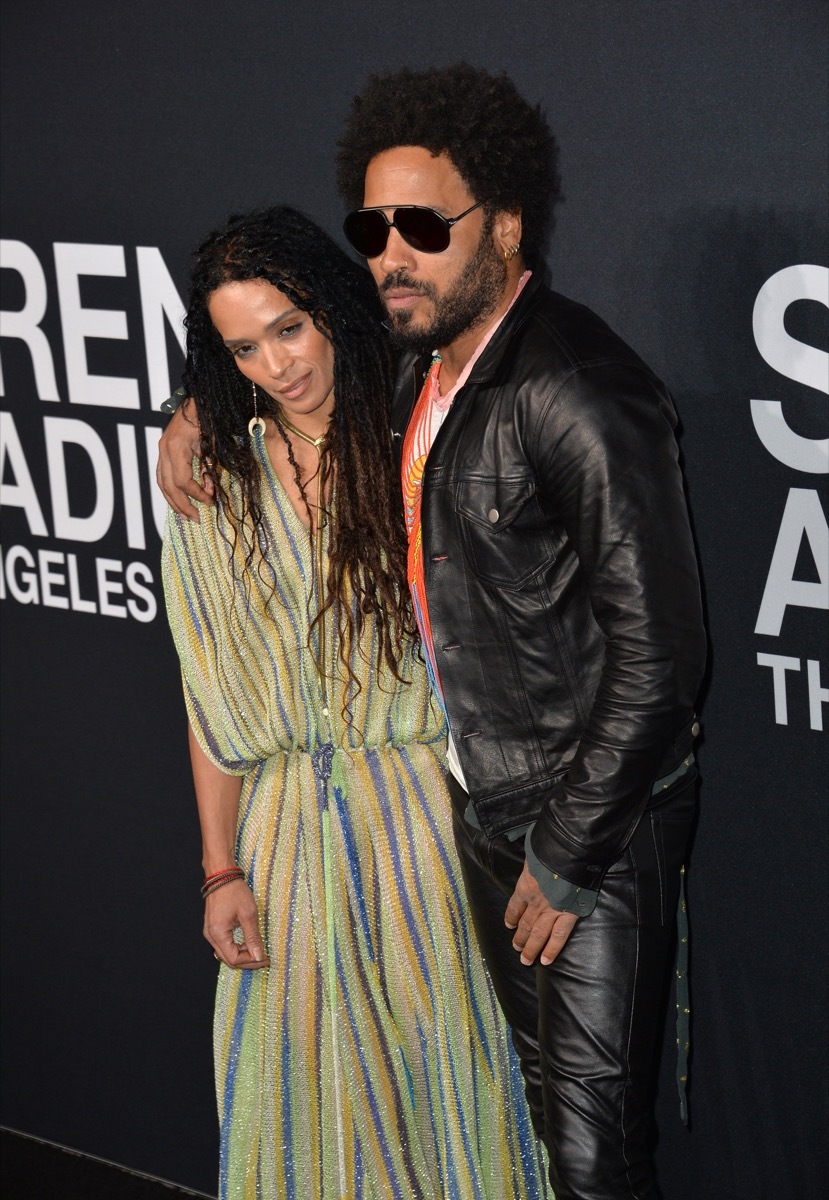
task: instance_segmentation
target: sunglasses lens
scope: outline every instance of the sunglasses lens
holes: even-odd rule
[[[449,246],[451,226],[439,214],[429,208],[413,207],[401,207],[394,211],[394,225],[403,239],[416,250],[428,253],[440,253]],[[358,210],[349,214],[344,221],[343,230],[347,239],[358,254],[370,258],[380,255],[384,250],[388,241],[389,225],[383,213],[373,210]]]
[[[412,207],[397,209],[395,213],[395,224],[403,239],[416,250],[428,253],[440,253],[448,247],[450,239],[450,226],[439,214],[429,208]]]
[[[375,257],[382,253],[387,243],[389,227],[382,213],[364,210],[351,212],[344,221],[343,230],[347,239],[356,252],[365,257]]]

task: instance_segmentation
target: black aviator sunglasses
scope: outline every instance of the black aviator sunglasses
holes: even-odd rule
[[[391,226],[396,228],[402,239],[416,250],[425,253],[438,253],[444,251],[449,245],[452,226],[480,206],[483,202],[478,202],[454,218],[446,218],[431,208],[419,206],[403,206],[395,208],[391,221],[380,208],[366,208],[354,211],[347,216],[343,225],[344,234],[355,251],[364,257],[372,258],[381,254],[386,247]]]

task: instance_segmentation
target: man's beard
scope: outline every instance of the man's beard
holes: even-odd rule
[[[392,342],[399,348],[426,354],[439,347],[446,347],[477,324],[482,325],[495,310],[503,297],[507,274],[506,264],[496,251],[491,238],[491,222],[487,221],[484,225],[479,243],[474,254],[449,292],[440,299],[433,284],[420,282],[402,271],[388,277],[381,286],[381,293],[394,288],[406,288],[417,291],[431,299],[435,307],[430,325],[411,328],[413,314],[409,311],[389,313]]]

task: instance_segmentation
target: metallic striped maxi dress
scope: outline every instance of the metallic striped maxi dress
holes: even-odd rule
[[[430,695],[425,669],[415,648],[409,647],[399,668],[405,683],[376,668],[377,632],[370,628],[351,661],[357,685],[340,666],[337,621],[327,614],[328,703],[321,693],[317,638],[308,636],[316,609],[312,542],[258,442],[268,553],[246,570],[241,542],[219,507],[202,507],[200,525],[170,513],[163,550],[163,573],[169,619],[180,659],[188,718],[205,753],[222,771],[243,776],[236,854],[256,898],[270,967],[250,972],[220,967],[215,1010],[214,1045],[220,1140],[220,1200],[528,1200],[550,1196],[542,1156],[529,1122],[517,1062],[473,935],[452,838],[450,806],[444,787],[444,721]]]

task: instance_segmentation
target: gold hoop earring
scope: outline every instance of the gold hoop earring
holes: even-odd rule
[[[266,431],[266,424],[264,419],[258,415],[257,394],[256,383],[252,382],[254,410],[254,415],[248,424],[248,428],[249,436],[254,439],[257,428],[261,430],[263,438]]]
[[[518,254],[520,247],[520,243],[504,249],[503,254],[505,262],[509,262]]]

